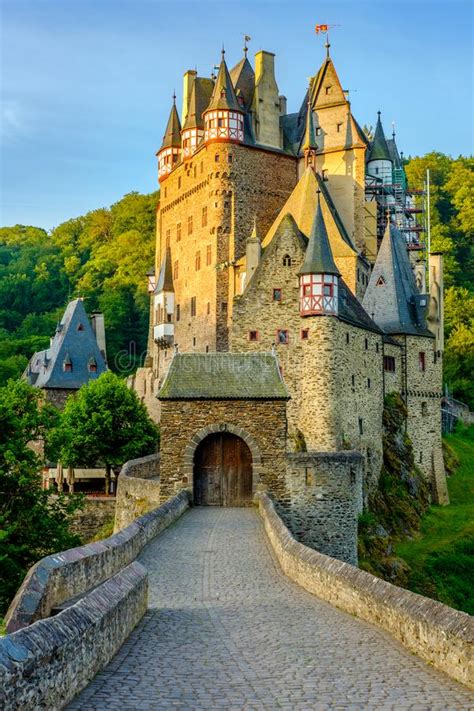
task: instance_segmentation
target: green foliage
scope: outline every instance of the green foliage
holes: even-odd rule
[[[446,436],[445,441],[449,451],[458,462],[458,469],[448,480],[450,506],[432,506],[422,519],[420,531],[412,540],[404,540],[396,544],[396,553],[404,559],[408,569],[406,586],[413,591],[439,600],[455,608],[474,614],[474,597],[472,583],[474,574],[474,426],[466,427],[459,423],[454,434]],[[454,466],[454,460],[451,454],[450,466]]]
[[[79,538],[69,533],[69,524],[74,513],[82,504],[82,498],[77,496],[65,496],[51,497],[41,487],[41,458],[28,443],[40,441],[49,428],[56,423],[57,411],[41,402],[41,393],[22,381],[11,382],[5,387],[0,388],[0,611],[4,612],[30,566],[43,556],[66,549],[79,543]]]
[[[58,426],[49,433],[47,450],[51,456],[66,465],[94,466],[99,464],[105,466],[108,472],[114,467],[120,466],[127,460],[156,452],[159,441],[158,429],[149,417],[145,407],[138,398],[135,392],[129,389],[124,381],[110,371],[81,387],[76,397],[68,398]]]
[[[80,295],[84,297],[87,311],[102,310],[105,316],[108,356],[110,367],[121,372],[130,372],[140,365],[146,346],[148,322],[148,304],[145,273],[154,262],[155,222],[157,193],[146,195],[131,193],[107,209],[99,209],[61,224],[49,234],[40,228],[20,226],[0,228],[0,385],[10,377],[18,377],[35,351],[46,347],[69,299]]]
[[[406,409],[402,399],[398,394],[393,393],[386,396],[383,417],[383,464],[377,490],[371,495],[368,504],[368,511],[359,517],[359,566],[363,569],[399,585],[406,582],[407,568],[404,562],[393,554],[393,541],[411,535],[419,528],[421,516],[427,509],[429,502],[429,491],[424,475],[415,467],[411,442],[404,433],[404,424]]]

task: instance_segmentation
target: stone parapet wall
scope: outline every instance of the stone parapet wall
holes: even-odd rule
[[[114,533],[120,531],[129,525],[137,518],[157,508],[160,503],[160,453],[127,462],[122,469],[118,479],[116,499]]]
[[[287,461],[287,498],[278,501],[277,508],[290,529],[300,542],[325,554],[353,564],[357,564],[357,542],[358,516],[363,510],[363,496],[364,460],[362,455],[356,451],[334,452],[312,452],[289,454]]]
[[[284,572],[289,578],[320,598],[351,614],[375,624],[393,635],[409,650],[458,681],[474,688],[474,621],[468,614],[453,609],[441,603],[397,587],[351,565],[319,553],[296,541],[276,512],[273,502],[267,494],[261,493],[258,497],[260,511],[269,540]]]
[[[104,525],[114,520],[115,510],[115,499],[110,497],[92,497],[86,499],[85,505],[83,509],[75,513],[73,521],[70,527],[70,530],[80,536],[82,542],[90,541]]]
[[[147,572],[141,564],[135,561],[72,605],[52,618],[41,620],[0,640],[0,707],[5,711],[17,711],[21,709],[47,709],[53,711],[63,708],[113,657],[147,609]]]
[[[30,569],[23,583],[10,606],[5,619],[8,633],[16,631],[50,615],[52,610],[65,601],[82,594],[111,577],[131,563],[146,544],[180,516],[189,505],[189,496],[184,490],[160,507],[136,520],[126,528],[106,539],[43,558]]]

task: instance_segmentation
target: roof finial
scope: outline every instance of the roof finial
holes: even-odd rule
[[[381,112],[380,110],[377,111],[378,118],[380,121]]]
[[[326,56],[328,60],[330,57],[330,45],[331,47],[329,40],[329,33],[327,30],[326,35],[326,40],[325,44],[326,50]]]
[[[225,57],[225,52],[224,43],[222,46],[221,53],[221,58],[223,62]]]
[[[172,97],[174,106],[176,103],[176,93],[174,89],[173,91],[173,95]]]
[[[395,139],[395,121],[392,121],[392,137],[394,141]]]
[[[246,59],[248,50],[247,42],[251,41],[251,37],[245,34],[244,35],[244,46],[243,50],[245,57]]]

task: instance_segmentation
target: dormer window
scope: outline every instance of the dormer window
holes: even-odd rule
[[[325,93],[326,95],[330,95],[332,92],[332,85],[329,85],[325,87]]]
[[[79,323],[78,327],[77,325],[77,331],[84,331],[84,327],[82,323]]]
[[[376,286],[382,286],[386,283],[383,277],[381,276],[380,276],[376,283]]]
[[[93,357],[89,359],[88,364],[88,371],[91,372],[97,372],[97,363],[95,359]]]
[[[316,127],[315,132],[316,132],[316,136],[318,136],[322,135],[322,131],[321,127]]]
[[[72,372],[73,368],[72,361],[69,355],[70,354],[67,354],[64,360],[63,365],[63,371],[66,372]]]

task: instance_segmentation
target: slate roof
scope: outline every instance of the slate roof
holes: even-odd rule
[[[174,289],[171,260],[171,255],[170,248],[167,248],[164,255],[157,281],[154,293],[158,294],[163,291],[173,292]]]
[[[44,388],[77,389],[90,380],[98,377],[107,370],[107,365],[99,347],[81,299],[76,299],[69,303],[53,337],[49,348],[34,354],[22,376],[34,387]],[[94,360],[97,366],[97,372],[89,372],[88,364]],[[72,363],[72,372],[63,372],[64,363]]]
[[[179,353],[174,355],[163,384],[158,394],[158,399],[163,400],[286,400],[290,397],[281,376],[276,355],[269,353],[220,353]]]
[[[203,113],[209,105],[213,90],[214,84],[212,79],[196,77],[192,87],[187,116],[183,126],[183,130],[194,128],[204,128]]]
[[[340,276],[340,273],[335,263],[322,213],[320,201],[318,193],[318,204],[310,233],[304,261],[299,273],[301,275],[322,273]]]
[[[367,161],[376,160],[392,160],[385,137],[380,117],[380,112],[378,112],[378,116],[376,128],[373,140],[368,151],[366,159]]]
[[[338,291],[338,318],[359,327],[379,333],[382,332],[378,325],[372,319],[362,305],[342,279],[340,277]]]
[[[247,57],[243,57],[230,71],[230,76],[236,92],[240,91],[243,97],[245,104],[245,108],[249,110],[253,101],[255,86],[255,73]]]
[[[426,309],[428,302],[428,296],[420,294],[417,289],[414,275],[409,260],[405,240],[401,232],[394,225],[389,224],[384,235],[362,304],[365,310],[384,331],[389,334],[408,334],[432,337],[431,333],[426,326]]]
[[[173,105],[171,109],[162,144],[159,150],[171,147],[181,147],[181,125],[176,107],[175,100],[173,100]]]
[[[244,112],[238,101],[232,81],[225,61],[223,52],[218,74],[214,87],[211,99],[206,111],[223,109],[226,110]]]
[[[301,148],[302,152],[306,149],[312,149],[316,150],[318,148],[316,138],[316,133],[314,123],[314,116],[313,112],[309,106],[306,115],[305,131],[302,139]]]
[[[386,141],[389,153],[395,168],[402,168],[402,164],[401,160],[396,143],[394,138],[388,139]]]

